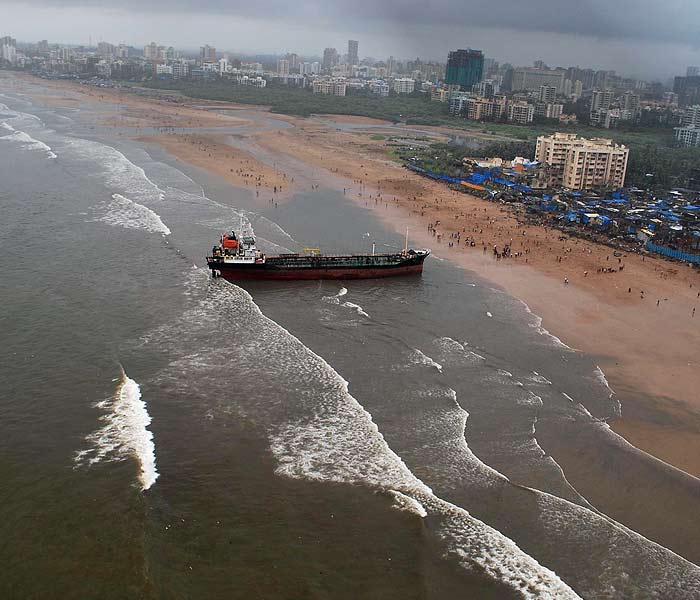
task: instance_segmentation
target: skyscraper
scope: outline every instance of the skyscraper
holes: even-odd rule
[[[358,52],[358,42],[354,40],[348,40],[348,65],[359,65]]]
[[[338,64],[338,51],[334,48],[326,48],[324,49],[322,66],[325,71],[331,71],[333,67]]]
[[[285,76],[289,75],[290,68],[290,64],[289,60],[285,59],[279,59],[277,62],[277,71],[279,75]]]
[[[203,62],[216,62],[217,58],[216,57],[216,48],[207,45],[200,47],[200,60]]]
[[[15,65],[17,60],[16,45],[16,40],[8,35],[4,37],[0,38],[0,64],[4,61],[12,65]]]
[[[459,85],[461,89],[466,91],[471,90],[473,85],[479,82],[483,77],[484,57],[483,52],[479,50],[465,49],[460,49],[455,51],[451,51],[448,56],[445,81],[449,85]]]

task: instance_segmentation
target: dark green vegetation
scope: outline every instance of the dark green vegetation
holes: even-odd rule
[[[383,98],[368,93],[349,91],[347,97],[340,97],[318,94],[313,94],[311,90],[291,87],[271,86],[264,88],[256,88],[223,82],[195,82],[154,80],[141,84],[150,88],[176,90],[189,97],[238,103],[270,106],[272,112],[305,117],[314,114],[340,114],[369,117],[396,122],[417,118],[437,124],[443,120],[459,121],[449,115],[445,104],[430,101],[429,97],[422,95],[418,97],[412,95],[387,97]]]

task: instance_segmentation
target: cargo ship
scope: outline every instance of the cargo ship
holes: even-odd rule
[[[247,279],[286,279],[290,280],[349,279],[377,278],[422,273],[423,264],[431,251],[424,249],[416,250],[408,248],[407,242],[403,250],[394,253],[338,255],[323,255],[316,249],[311,249],[308,254],[291,254],[267,255],[257,249],[254,237],[249,235],[238,236],[234,230],[221,236],[219,245],[213,247],[211,256],[207,257],[208,266],[214,277],[220,277],[232,281]]]

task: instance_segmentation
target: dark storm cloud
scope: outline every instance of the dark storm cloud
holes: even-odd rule
[[[700,1],[696,0],[541,0],[501,0],[497,2],[454,0],[426,0],[421,2],[401,0],[299,0],[293,3],[286,0],[256,0],[244,2],[236,0],[122,0],[117,4],[107,0],[39,0],[35,5],[61,7],[76,6],[98,8],[120,8],[140,13],[172,12],[235,16],[262,19],[287,19],[309,23],[320,22],[333,29],[375,30],[385,24],[397,27],[461,26],[470,28],[483,27],[529,32],[573,34],[604,39],[630,39],[671,42],[699,45]]]

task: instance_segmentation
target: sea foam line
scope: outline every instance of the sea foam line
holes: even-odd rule
[[[141,395],[140,387],[137,382],[127,376],[122,368],[122,376],[114,396],[94,406],[109,411],[99,419],[104,422],[103,426],[85,438],[91,444],[90,448],[77,452],[74,459],[77,466],[89,466],[97,463],[124,460],[129,457],[136,458],[140,466],[139,479],[142,490],[147,490],[154,484],[159,475],[156,467],[155,446],[152,432],[148,429],[151,419]]]
[[[112,194],[112,201],[107,206],[107,213],[100,218],[99,220],[115,226],[120,226],[129,229],[140,229],[155,233],[160,233],[165,236],[171,234],[171,230],[166,226],[158,214],[152,210],[126,197],[119,194]]]
[[[580,597],[553,572],[519,549],[515,542],[471,515],[464,509],[438,498],[429,487],[414,475],[403,461],[389,446],[369,413],[348,391],[348,384],[324,359],[302,344],[300,340],[263,314],[247,292],[239,290],[249,301],[251,310],[269,327],[281,330],[289,338],[283,352],[287,355],[300,355],[307,367],[328,377],[321,394],[324,400],[316,405],[313,414],[285,424],[270,425],[269,437],[271,450],[278,463],[276,471],[279,475],[293,478],[363,484],[384,490],[397,501],[396,491],[404,496],[403,500],[414,512],[434,516],[439,523],[438,535],[443,538],[449,553],[457,558],[465,569],[485,571],[525,598],[538,599],[571,599]]]
[[[548,338],[554,343],[554,345],[572,352],[576,351],[566,344],[559,338],[542,326],[543,319],[532,311],[527,303],[522,300],[518,299],[525,309],[527,313],[535,318],[535,323],[529,323],[529,326],[536,330],[541,336]]]
[[[20,143],[25,147],[34,150],[41,150],[45,152],[49,158],[55,159],[57,156],[47,144],[30,136],[28,133],[16,129],[12,126],[5,122],[1,122],[0,127],[12,133],[0,137],[0,141],[14,141]]]

